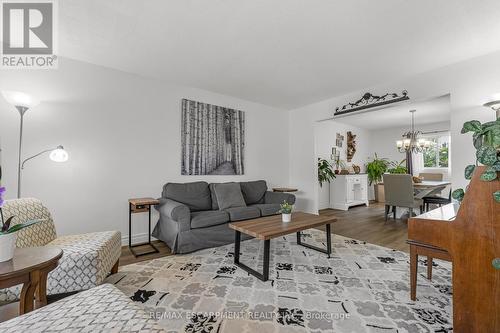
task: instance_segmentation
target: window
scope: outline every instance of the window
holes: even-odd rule
[[[450,135],[430,137],[425,138],[433,143],[430,148],[423,152],[423,168],[449,168],[450,139]]]

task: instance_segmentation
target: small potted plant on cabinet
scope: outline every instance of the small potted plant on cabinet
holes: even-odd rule
[[[284,222],[286,223],[291,221],[291,219],[292,205],[288,203],[288,202],[284,200],[282,204],[280,204],[280,209],[279,213],[283,214],[282,215],[282,222]]]
[[[375,152],[374,159],[366,164],[366,170],[368,177],[370,187],[374,183],[375,200],[379,202],[384,202],[384,188],[379,184],[382,180],[383,174],[387,171],[389,164],[389,160],[386,158],[379,158]]]

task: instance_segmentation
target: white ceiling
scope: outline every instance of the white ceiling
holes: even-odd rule
[[[283,108],[292,108],[474,57],[500,50],[500,0],[425,0],[411,1],[389,0],[148,0],[59,0],[59,18],[60,55],[178,84],[196,87]]]
[[[448,95],[420,102],[414,102],[402,103],[395,106],[357,113],[335,118],[336,121],[346,124],[371,130],[376,130],[400,127],[410,127],[411,117],[410,110],[416,110],[415,115],[415,126],[417,130],[419,125],[431,124],[450,121],[451,109],[449,94]]]

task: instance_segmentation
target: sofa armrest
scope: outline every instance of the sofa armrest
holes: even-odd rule
[[[160,203],[155,207],[157,209],[162,217],[165,217],[180,224],[180,231],[190,230],[190,221],[191,219],[190,210],[188,206],[179,202],[172,200],[173,199],[159,198]]]
[[[292,205],[295,203],[295,195],[289,193],[277,192],[266,191],[264,198],[264,203],[267,204],[280,204],[284,202],[282,201],[285,201]]]

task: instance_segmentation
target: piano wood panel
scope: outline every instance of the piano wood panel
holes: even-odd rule
[[[455,219],[451,216],[457,208],[452,204],[448,205],[441,211],[428,213],[409,219],[408,226],[408,236],[409,240],[431,245],[448,251],[452,257],[453,267],[453,323],[455,332],[500,332],[500,270],[496,270],[492,264],[492,259],[500,257],[500,204],[494,201],[492,193],[500,189],[500,181],[483,182],[479,178],[485,167],[477,167],[463,201],[458,209]]]

